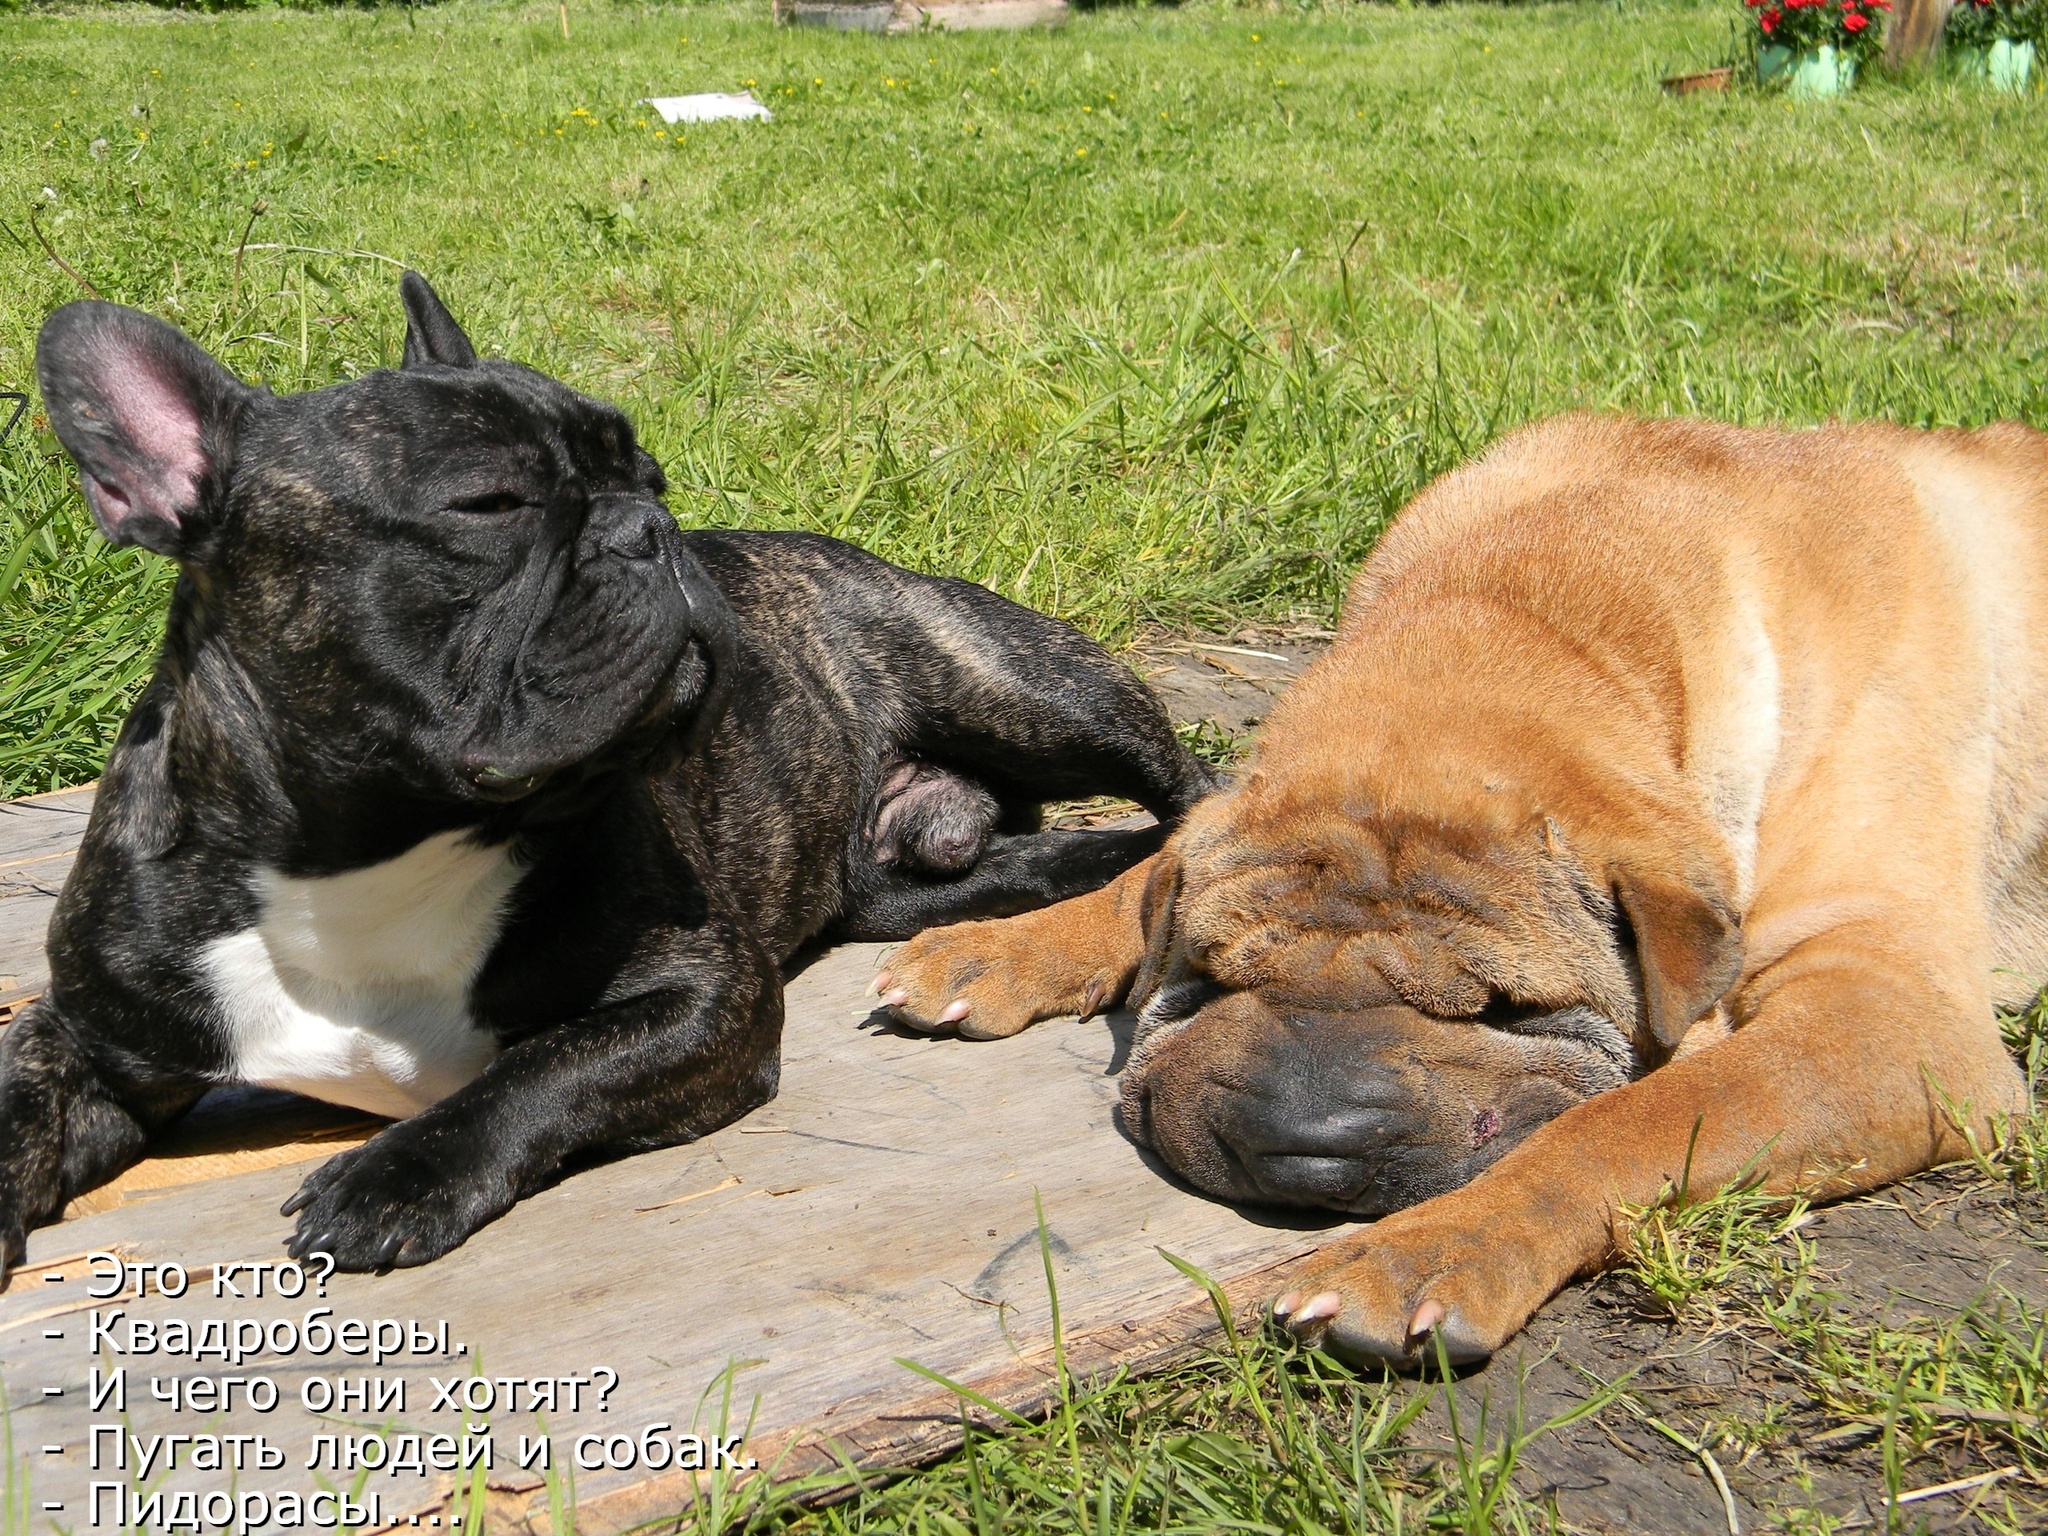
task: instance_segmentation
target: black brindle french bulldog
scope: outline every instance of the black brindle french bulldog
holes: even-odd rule
[[[109,303],[72,303],[48,319],[37,352],[44,401],[102,532],[179,562],[161,662],[112,751],[80,854],[49,931],[52,984],[0,1044],[0,1254],[19,1264],[26,1232],[136,1159],[147,1138],[219,1083],[275,1085],[398,1119],[315,1172],[283,1208],[299,1217],[288,1248],[361,1271],[430,1261],[572,1167],[702,1136],[777,1092],[783,963],[821,937],[896,938],[935,924],[1017,911],[1093,889],[1160,845],[1164,831],[1039,831],[1041,802],[1100,793],[1134,798],[1169,826],[1214,783],[1133,675],[1073,630],[967,582],[916,576],[822,536],[680,531],[663,505],[664,475],[619,411],[513,362],[481,359],[423,279],[406,275],[404,367],[285,399],[241,383],[171,325]]]

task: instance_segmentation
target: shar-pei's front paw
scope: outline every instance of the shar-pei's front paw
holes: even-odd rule
[[[441,1156],[441,1138],[418,1134],[423,1117],[387,1128],[364,1145],[335,1156],[312,1173],[282,1208],[283,1215],[298,1215],[296,1230],[285,1246],[295,1259],[326,1251],[340,1271],[379,1271],[425,1264],[452,1250],[515,1203],[517,1193],[475,1158]]]
[[[1093,975],[1066,958],[1026,917],[972,922],[927,931],[897,948],[873,983],[884,1007],[903,1025],[927,1032],[955,1030],[966,1039],[990,1040],[1011,1037],[1039,1020],[1071,1014],[1086,1016],[1100,1011],[1121,990],[1118,977]]]
[[[1572,1271],[1570,1261],[1557,1251],[1556,1235],[1523,1218],[1503,1218],[1459,1191],[1380,1220],[1368,1231],[1334,1246],[1321,1265],[1272,1303],[1272,1318],[1299,1340],[1353,1362],[1417,1369],[1435,1360],[1438,1339],[1453,1366],[1481,1362],[1506,1344]]]

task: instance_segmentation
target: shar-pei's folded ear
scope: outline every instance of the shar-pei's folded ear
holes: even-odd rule
[[[1633,868],[1622,868],[1614,875],[1614,893],[1631,929],[1642,985],[1648,1033],[1668,1052],[1674,1049],[1692,1025],[1716,1006],[1738,978],[1743,958],[1739,923],[1719,887],[1710,881]]]
[[[1128,1008],[1140,1010],[1152,997],[1169,973],[1170,952],[1175,938],[1174,912],[1182,881],[1182,865],[1171,842],[1154,859],[1141,900],[1141,929],[1147,946],[1126,1000]]]

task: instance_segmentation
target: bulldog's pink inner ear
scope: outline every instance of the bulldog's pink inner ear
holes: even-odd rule
[[[141,469],[173,515],[193,508],[205,467],[199,419],[191,396],[145,366],[135,368],[106,381],[105,403],[132,449]]]
[[[164,543],[181,533],[186,518],[196,510],[206,465],[200,420],[190,394],[141,360],[108,371],[99,382],[98,399],[86,412],[102,416],[113,430],[102,461],[81,477],[88,506],[106,537],[118,543],[135,543],[169,552]]]

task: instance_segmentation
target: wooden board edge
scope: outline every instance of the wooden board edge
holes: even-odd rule
[[[883,1482],[959,1448],[966,1432],[962,1415],[984,1429],[998,1427],[999,1417],[942,1388],[836,1425],[807,1424],[748,1445],[747,1455],[759,1464],[752,1476],[792,1485],[800,1503],[821,1506],[849,1496],[870,1479]],[[1098,1383],[1120,1369],[1134,1375],[1157,1374],[1194,1356],[1221,1336],[1221,1321],[1206,1296],[1143,1317],[1068,1335],[1065,1347],[1069,1374],[1079,1385]],[[615,1536],[672,1531],[709,1484],[712,1473],[666,1472],[577,1503],[564,1536]],[[971,1392],[1010,1413],[1038,1421],[1048,1415],[1059,1399],[1049,1347],[963,1385]],[[1240,1330],[1257,1318],[1264,1303],[1322,1244],[1308,1241],[1301,1250],[1233,1277],[1221,1287]],[[518,1489],[497,1486],[492,1523],[531,1536],[554,1536],[546,1491],[532,1491],[540,1480],[528,1474]],[[454,1511],[460,1500],[451,1492],[418,1511],[408,1511],[392,1524]]]
[[[75,794],[87,790],[97,790],[100,781],[96,779],[83,783],[21,797],[6,801],[0,801],[0,805],[31,805],[54,798]]]

